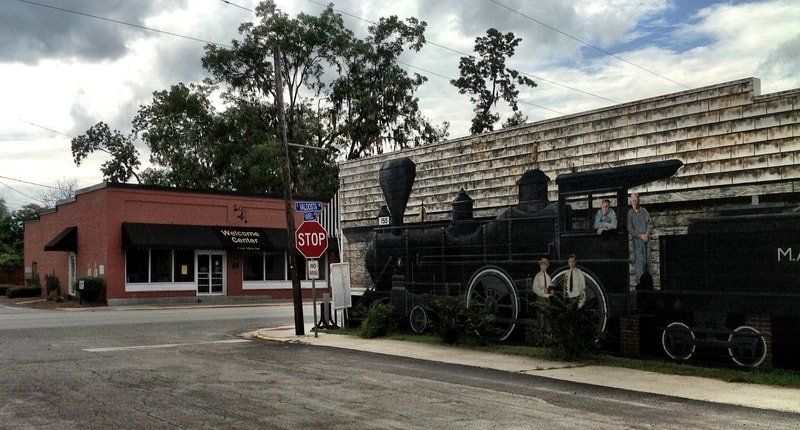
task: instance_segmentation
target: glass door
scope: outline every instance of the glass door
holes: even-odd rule
[[[197,267],[196,274],[197,286],[198,295],[207,294],[224,294],[225,274],[224,254],[221,252],[198,252],[196,255],[196,263]]]

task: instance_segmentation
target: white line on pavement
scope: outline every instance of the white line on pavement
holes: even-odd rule
[[[88,352],[99,352],[122,351],[130,350],[151,349],[169,348],[173,347],[198,345],[215,344],[226,344],[252,342],[247,339],[230,339],[226,340],[203,342],[169,344],[147,345],[120,347],[107,347],[83,349],[81,350]]]

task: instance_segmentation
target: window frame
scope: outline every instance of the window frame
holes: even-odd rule
[[[170,255],[170,281],[165,281],[153,282],[152,252],[154,248],[146,248],[147,252],[148,272],[146,282],[128,282],[128,254],[129,250],[125,250],[124,263],[124,268],[125,292],[164,291],[197,291],[196,269],[192,281],[175,281],[175,248],[169,249]]]

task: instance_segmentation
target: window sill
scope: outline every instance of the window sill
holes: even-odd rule
[[[242,290],[256,290],[279,289],[292,289],[291,281],[284,281],[243,281]],[[316,288],[327,288],[327,280],[316,280]],[[301,281],[301,288],[306,289],[312,289],[312,281],[305,281]]]
[[[125,283],[125,292],[139,292],[162,291],[197,291],[197,284],[193,282],[178,282],[172,283],[166,282],[168,283]]]

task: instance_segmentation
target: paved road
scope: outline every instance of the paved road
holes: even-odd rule
[[[49,429],[80,428],[489,428],[800,428],[800,416],[670,398],[551,380],[545,378],[343,350],[242,340],[237,335],[256,327],[292,323],[291,306],[177,310],[72,312],[20,310],[0,307],[0,427]]]

